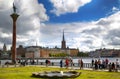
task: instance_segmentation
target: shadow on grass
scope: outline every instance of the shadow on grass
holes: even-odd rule
[[[47,79],[71,79],[69,78],[64,78],[52,77],[50,78],[46,77],[48,78],[40,77],[35,77],[31,76],[32,78],[36,78]],[[74,79],[74,78],[73,77],[73,79]]]

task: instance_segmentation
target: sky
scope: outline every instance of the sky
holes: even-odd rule
[[[72,48],[78,48],[80,52],[81,51],[91,51],[102,48],[113,49],[120,49],[120,0],[0,0],[0,49],[2,49],[4,42],[9,50],[12,44],[12,19],[10,16],[13,12],[13,1],[15,5],[17,9],[16,8],[16,13],[20,15],[17,20],[17,24],[16,22],[17,28],[17,48],[19,45],[23,45],[24,47],[29,46],[35,46],[36,44],[39,46],[53,48],[56,46],[60,48],[61,47],[62,35],[64,29],[64,33],[67,47]]]

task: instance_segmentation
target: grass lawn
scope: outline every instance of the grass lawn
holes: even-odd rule
[[[67,71],[67,69],[62,68],[64,69],[50,67],[46,67],[34,66],[28,66],[30,67],[27,66],[25,67],[14,67],[4,68],[0,68],[0,79],[46,79],[44,78],[35,78],[31,77],[32,73],[32,72],[36,72],[51,71],[55,71],[59,70],[60,72],[60,70]],[[111,72],[99,71],[85,70],[77,70],[75,71],[82,72],[82,74],[78,77],[74,79],[120,79],[120,72]]]

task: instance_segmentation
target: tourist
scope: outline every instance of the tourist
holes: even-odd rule
[[[34,58],[31,63],[33,66],[35,63]],[[23,62],[26,63],[26,62],[27,61]]]
[[[120,60],[116,59],[116,65],[119,69],[119,61]]]
[[[60,63],[60,68],[64,67],[63,66],[63,60],[61,58]]]
[[[110,61],[109,66],[109,72],[113,71],[112,70],[112,65]]]
[[[71,69],[73,69],[74,63],[73,64],[73,59],[70,59]]]
[[[105,62],[105,68],[109,67],[108,66],[109,61],[106,57]]]
[[[50,60],[48,60],[48,64],[50,64]]]
[[[118,70],[119,66],[119,61],[120,60],[116,59],[116,61],[115,65],[116,63],[115,67],[116,71]]]
[[[112,70],[115,71],[115,63],[113,61],[112,66]]]
[[[48,65],[48,59],[45,60],[46,66],[47,68]]]
[[[67,57],[65,61],[66,69],[68,69],[69,65],[69,61]]]
[[[92,59],[91,65],[92,63],[92,68],[94,68],[94,60]]]
[[[99,58],[98,60],[98,67],[100,70],[101,66],[101,62]]]
[[[80,63],[80,69],[83,69],[83,62],[81,58]]]
[[[99,61],[95,60],[95,70],[99,69],[98,68],[98,62]]]
[[[105,69],[106,64],[105,60],[102,60],[102,69]]]

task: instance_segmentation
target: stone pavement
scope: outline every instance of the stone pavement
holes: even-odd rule
[[[22,65],[0,65],[1,68],[14,67],[25,67]],[[79,70],[81,69],[78,67],[70,67],[67,69],[74,70]],[[29,66],[42,67],[47,67],[44,65],[27,65],[25,66]],[[106,69],[98,69],[95,71],[107,71],[108,72],[110,70]],[[80,70],[96,70],[92,68],[84,68],[82,69]],[[59,66],[47,66],[50,67],[54,67],[61,68]],[[120,68],[119,70],[116,72],[120,72]],[[64,66],[63,68],[65,68]],[[115,73],[115,70],[114,71]]]

